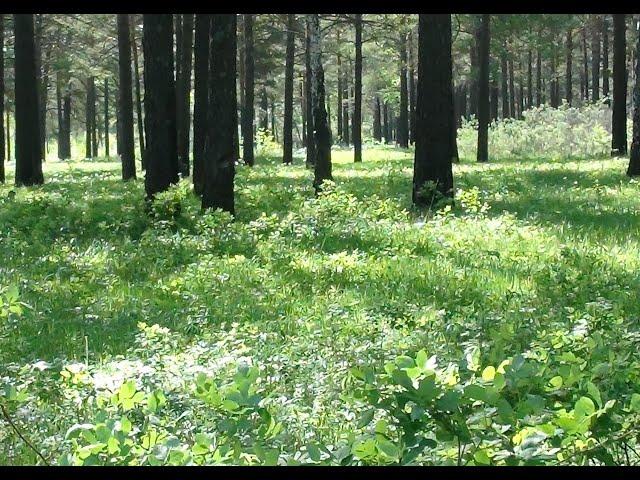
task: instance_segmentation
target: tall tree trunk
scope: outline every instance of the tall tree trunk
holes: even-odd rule
[[[154,198],[157,193],[167,190],[170,185],[178,182],[177,138],[176,125],[176,95],[174,75],[173,48],[173,20],[171,14],[143,14],[144,81],[145,98],[144,96],[146,147],[145,155],[146,159],[145,191],[148,199]]]
[[[315,160],[314,167],[314,187],[317,194],[322,188],[322,183],[326,180],[332,180],[331,148],[330,139],[330,134],[327,124],[327,114],[325,106],[325,97],[324,74],[321,56],[321,34],[318,14],[308,14],[306,18],[311,73],[311,94],[314,130]]]
[[[30,14],[13,14],[15,41],[14,45],[15,59],[15,131],[16,138],[15,149],[16,164],[15,171],[15,186],[26,186],[44,183],[42,168],[42,153],[39,141],[33,141],[40,138],[39,108],[34,27],[34,16]]]
[[[509,58],[508,62],[509,76],[509,110],[512,118],[519,118],[519,113],[516,109],[516,105],[517,105],[515,96],[514,75],[513,59]]]
[[[85,119],[85,158],[93,158],[92,139],[92,104],[95,104],[94,97],[94,77],[90,77],[87,79],[86,96]]]
[[[557,59],[555,49],[552,54],[551,71],[551,77],[549,86],[550,88],[550,106],[553,108],[558,108],[559,104],[558,103],[558,98],[556,94],[557,92],[557,86],[556,88],[558,82],[557,77]]]
[[[573,45],[572,32],[571,28],[568,28],[566,36],[566,66],[565,89],[565,97],[568,105],[572,106],[573,97],[572,86],[572,61]]]
[[[592,33],[591,37],[592,63],[592,101],[595,102],[599,101],[600,95],[600,59],[600,25],[597,16],[591,14],[591,26]]]
[[[488,125],[490,121],[489,116],[489,71],[490,27],[490,15],[483,14],[480,22],[478,34],[478,59],[479,67],[478,90],[478,127],[477,150],[477,162],[488,162]]]
[[[10,118],[10,112],[9,108],[7,108],[5,113],[6,121],[6,132],[7,154],[7,158],[6,156],[7,161],[11,161],[11,139]]]
[[[310,43],[309,21],[307,17],[306,21],[305,36],[305,96],[306,126],[306,166],[309,167],[315,165],[316,148],[314,134],[314,123],[312,96],[312,72],[311,68]]]
[[[612,155],[627,155],[626,115],[627,80],[626,61],[626,35],[625,14],[613,14],[614,33],[613,54],[613,100],[612,123]]]
[[[527,63],[527,108],[533,108],[533,77],[532,72],[533,54],[531,49],[528,50]]]
[[[398,145],[403,148],[408,148],[408,96],[407,73],[407,35],[402,33],[400,40],[400,96],[398,132]]]
[[[373,136],[376,141],[381,142],[382,140],[381,116],[381,106],[379,97],[376,94],[375,101],[374,111],[373,130]]]
[[[341,56],[338,52],[337,57],[337,134],[339,143],[342,143],[343,131],[343,95],[344,87],[343,82],[342,67]],[[339,36],[339,32],[337,32],[336,37],[338,42],[340,41]]]
[[[384,127],[383,129],[384,133],[384,139],[386,144],[390,143],[391,141],[390,129],[389,120],[389,111],[388,104],[385,100],[383,108],[384,115],[383,113]]]
[[[541,53],[540,48],[537,48],[536,55],[536,106],[541,106],[543,102],[542,97],[543,93],[542,84],[542,64]]]
[[[283,164],[293,164],[293,83],[295,56],[295,14],[287,14],[287,20],[286,55],[285,78],[284,118],[283,121]]]
[[[5,93],[4,70],[4,22],[5,18],[4,14],[0,14],[0,183],[5,183],[5,134],[4,117],[5,103],[4,99]]]
[[[135,97],[137,122],[138,138],[141,160],[141,167],[143,171],[146,167],[145,156],[145,141],[143,117],[141,94],[141,86],[139,68],[139,61],[138,48],[135,33],[135,26],[134,22],[130,22],[131,36],[131,44],[133,55],[135,86]]]
[[[48,78],[42,60],[42,48],[43,26],[43,14],[35,14],[35,41],[36,69],[38,81],[38,89],[39,93],[38,100],[39,115],[38,120],[40,124],[39,132],[40,136],[39,140],[42,160],[46,162],[46,156],[45,152],[46,148],[46,112],[47,98]]]
[[[349,88],[348,81],[343,80],[343,88],[344,86],[343,95],[343,127],[342,138],[343,142],[346,146],[350,146],[350,131],[349,112],[350,108],[349,93]]]
[[[108,80],[106,77],[104,80],[104,133],[105,157],[108,158],[110,157],[109,132],[109,89]]]
[[[236,14],[217,14],[212,16],[209,64],[209,101],[207,135],[205,146],[205,186],[202,197],[202,208],[220,209],[235,215],[234,190],[235,164],[237,158],[237,148],[234,142],[234,130],[237,131],[236,116],[236,42]]]
[[[452,130],[455,129],[453,114],[451,35],[451,21],[450,14],[419,14],[418,82],[418,93],[416,115],[416,143],[413,178],[413,202],[420,206],[433,206],[438,199],[437,194],[447,197],[453,198],[453,183],[452,160],[455,154]]]
[[[587,42],[586,27],[582,27],[582,41],[583,63],[584,90],[583,100],[589,101],[590,92],[589,91],[589,76],[588,63]]]
[[[276,125],[275,104],[275,102],[273,98],[271,98],[270,102],[271,118],[270,116],[271,124],[271,133],[272,137],[277,144],[278,140]]]
[[[254,64],[253,16],[252,14],[246,14],[242,16],[244,29],[243,33],[244,41],[244,58],[245,62],[244,67],[244,103],[241,116],[243,137],[243,160],[246,165],[253,166],[255,162],[254,151],[254,91],[255,87]]]
[[[627,175],[632,177],[636,176],[640,176],[640,56],[636,54],[635,65],[635,81],[633,89],[633,118],[632,139],[630,153],[630,159],[627,171]],[[636,52],[640,52],[640,31],[637,35],[636,44]]]
[[[470,65],[469,104],[469,112],[470,116],[477,116],[477,89],[478,71],[477,48],[477,28],[474,28],[473,36],[470,45]],[[476,21],[474,15],[474,22]]]
[[[193,176],[194,192],[201,196],[204,189],[204,150],[207,131],[208,91],[209,47],[211,15],[207,14],[196,14],[195,21],[194,72],[194,89],[193,164]]]
[[[490,116],[490,120],[493,121],[497,120],[499,116],[499,112],[498,108],[499,104],[499,89],[497,80],[494,78],[492,78],[490,88],[491,95],[490,102],[491,109]],[[459,121],[459,114],[456,118],[457,121]]]
[[[415,72],[415,55],[413,37],[412,33],[410,31],[408,39],[408,45],[409,69],[408,74],[409,112],[409,142],[414,145],[415,142],[415,119],[416,97]]]
[[[71,94],[66,87],[63,96],[63,123],[64,127],[63,134],[63,148],[62,152],[64,160],[71,158]]]
[[[355,54],[354,77],[354,101],[353,130],[354,162],[362,162],[362,67],[362,14],[355,14],[354,18],[355,34]]]
[[[119,89],[118,93],[119,97],[121,129],[121,150],[122,178],[124,181],[136,178],[133,113],[131,58],[132,51],[129,18],[128,14],[117,14],[118,38],[119,66]]]
[[[307,100],[306,102],[307,94],[306,87],[307,83],[306,78],[306,70],[307,66],[306,57],[306,42],[305,45],[305,71],[303,75],[300,79],[300,103],[302,126],[302,134],[301,136],[302,146],[306,148],[307,146],[307,139],[306,135],[307,129],[307,124],[306,120],[307,116]]]
[[[192,63],[193,47],[193,40],[194,18],[193,14],[184,13],[182,16],[180,40],[180,52],[179,63],[180,81],[176,83],[177,109],[177,130],[178,160],[182,177],[189,177],[190,169],[189,149],[190,125],[191,116],[190,109]]]
[[[97,129],[97,93],[95,83],[95,78],[91,76],[92,80],[92,91],[91,114],[91,135],[92,157],[96,159],[99,155],[98,152]]]
[[[269,131],[268,110],[269,105],[268,101],[268,97],[265,84],[261,89],[260,114],[260,130],[265,133]]]
[[[501,84],[502,106],[502,119],[511,118],[510,108],[508,88],[508,63],[506,53],[503,52],[501,55]]]
[[[609,93],[610,95],[609,84],[609,79],[610,75],[609,66],[609,32],[608,15],[603,15],[602,22],[601,21],[602,29],[602,91],[603,95],[606,99],[606,103],[610,105]]]
[[[64,120],[63,113],[62,90],[62,72],[58,71],[56,74],[56,96],[57,128],[57,156],[60,160],[64,159]]]

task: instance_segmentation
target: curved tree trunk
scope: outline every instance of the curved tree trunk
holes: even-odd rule
[[[413,181],[413,202],[420,206],[433,206],[439,195],[453,198],[453,184],[452,161],[455,155],[453,142],[455,125],[453,111],[451,36],[451,14],[419,14],[418,92],[416,116],[417,128]]]
[[[15,156],[16,160],[15,175],[15,186],[26,186],[44,183],[42,168],[42,155],[40,142],[33,139],[40,139],[40,129],[38,93],[38,77],[36,65],[36,56],[33,14],[14,14],[15,50]]]
[[[121,121],[121,150],[122,178],[124,181],[136,178],[133,114],[131,58],[131,41],[129,18],[128,14],[117,14],[118,38],[119,64],[119,98]]]
[[[237,51],[236,28],[236,14],[212,14],[209,60],[209,101],[207,135],[205,143],[205,160],[204,165],[205,185],[202,197],[202,209],[221,209],[235,215],[234,192],[235,163],[238,151],[234,141],[234,130],[237,131],[236,116],[236,59]]]
[[[146,144],[146,162],[145,189],[148,200],[154,198],[157,193],[167,190],[170,185],[178,182],[177,138],[176,125],[176,94],[174,76],[173,49],[173,19],[171,14],[143,14],[144,83],[145,95],[144,99]]]

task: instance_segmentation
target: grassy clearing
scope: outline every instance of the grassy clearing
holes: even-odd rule
[[[640,184],[624,176],[625,160],[503,160],[480,166],[465,158],[455,169],[458,202],[453,211],[426,218],[410,207],[411,152],[373,145],[364,151],[364,163],[353,165],[350,150],[333,150],[335,192],[320,200],[313,199],[312,178],[298,157],[296,166],[280,166],[275,158],[259,158],[253,171],[241,165],[237,178],[237,221],[220,214],[201,215],[186,182],[161,198],[154,221],[143,214],[143,181],[122,184],[117,162],[46,162],[43,188],[14,190],[10,183],[0,187],[0,286],[17,285],[26,307],[21,316],[11,315],[0,328],[0,377],[33,400],[15,411],[19,422],[29,422],[53,460],[78,446],[63,436],[69,427],[92,417],[96,405],[79,393],[117,387],[127,378],[166,392],[168,417],[190,425],[183,437],[178,426],[170,431],[192,449],[192,431],[219,432],[215,413],[202,411],[189,385],[199,372],[218,378],[230,377],[239,362],[258,367],[263,404],[283,426],[283,432],[266,443],[279,452],[281,463],[328,461],[309,447],[311,440],[331,451],[357,440],[366,427],[357,425],[365,406],[357,395],[351,368],[368,366],[377,371],[398,356],[423,349],[446,363],[477,353],[479,365],[498,365],[505,357],[544,350],[561,354],[563,344],[574,353],[587,344],[570,336],[579,327],[600,338],[579,365],[583,374],[606,362],[607,372],[576,381],[565,397],[552,399],[571,405],[586,392],[586,381],[596,384],[602,396],[627,401],[640,374],[637,348],[640,280]],[[5,432],[0,463],[35,463],[36,457],[12,432]],[[445,446],[435,457],[418,457],[420,463],[456,463],[455,455]],[[360,452],[354,458],[364,463],[384,463],[384,458]],[[60,370],[76,363],[74,376],[60,380]],[[178,201],[182,207],[177,218],[170,213]],[[474,453],[470,450],[470,463],[484,463]],[[194,461],[175,457],[169,463]],[[74,414],[61,415],[72,404]]]

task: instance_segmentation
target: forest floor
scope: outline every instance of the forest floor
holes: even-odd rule
[[[388,360],[423,349],[443,362],[456,361],[476,349],[481,365],[497,365],[507,356],[544,349],[561,352],[563,343],[576,352],[570,332],[606,330],[602,344],[595,345],[579,369],[587,371],[605,363],[609,369],[590,379],[605,396],[617,391],[626,399],[637,377],[640,306],[640,183],[626,178],[624,159],[496,161],[482,166],[465,159],[453,168],[458,198],[454,209],[426,218],[410,207],[412,152],[386,147],[372,147],[364,150],[364,163],[352,164],[350,150],[333,151],[335,191],[320,200],[313,199],[312,174],[298,157],[294,166],[280,166],[275,158],[258,158],[256,168],[238,167],[235,223],[222,214],[200,215],[198,200],[188,192],[187,180],[160,199],[154,221],[144,214],[143,181],[121,183],[118,162],[46,162],[45,186],[34,189],[14,189],[11,177],[0,189],[0,287],[17,286],[23,312],[0,321],[0,379],[39,399],[29,407],[31,418],[40,415],[39,438],[48,438],[51,455],[64,453],[59,441],[72,423],[85,421],[81,413],[65,419],[54,413],[71,398],[56,400],[36,387],[75,361],[91,372],[92,389],[133,377],[176,394],[175,401],[188,406],[188,388],[178,386],[200,372],[225,376],[239,361],[258,366],[265,400],[292,435],[282,443],[297,449],[311,438],[325,445],[338,443],[345,431],[354,430],[363,405],[346,399],[353,367],[369,366],[378,372]],[[0,449],[0,463],[37,461],[16,437]],[[625,364],[621,377],[611,374]],[[154,323],[169,330],[149,329]]]

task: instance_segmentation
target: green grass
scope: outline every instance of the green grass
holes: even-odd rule
[[[142,180],[123,184],[116,162],[46,162],[44,187],[23,190],[12,187],[11,166],[7,185],[0,186],[0,286],[19,285],[20,299],[28,305],[21,317],[11,318],[0,329],[0,376],[19,378],[14,369],[42,360],[57,366],[36,375],[55,377],[63,364],[82,361],[113,376],[144,377],[136,360],[148,365],[151,354],[140,347],[140,322],[168,327],[170,345],[162,354],[168,368],[158,370],[154,382],[168,387],[176,379],[242,360],[258,365],[265,379],[268,401],[293,433],[285,442],[292,451],[304,444],[307,432],[325,442],[336,442],[353,423],[358,408],[344,398],[348,368],[366,364],[378,368],[398,355],[423,349],[451,361],[461,358],[472,345],[480,348],[484,365],[533,348],[552,331],[571,331],[582,320],[622,319],[624,326],[614,327],[613,339],[637,334],[640,311],[640,183],[626,178],[624,159],[495,161],[483,166],[465,159],[453,169],[459,200],[452,213],[425,218],[410,206],[412,152],[386,147],[365,148],[363,164],[352,164],[350,150],[332,151],[337,193],[319,201],[313,199],[312,176],[298,157],[294,166],[280,166],[276,158],[259,158],[255,169],[239,166],[236,187],[237,220],[231,224],[223,215],[200,215],[198,200],[189,193],[172,193],[183,205],[180,219],[151,220],[144,213]],[[24,446],[0,454],[0,463],[35,461]],[[57,438],[70,425],[59,419],[41,427],[43,437]],[[638,350],[626,353],[628,365],[638,365]],[[41,406],[55,401],[32,389]],[[116,362],[133,361],[126,369]],[[607,392],[606,377],[599,388]]]

